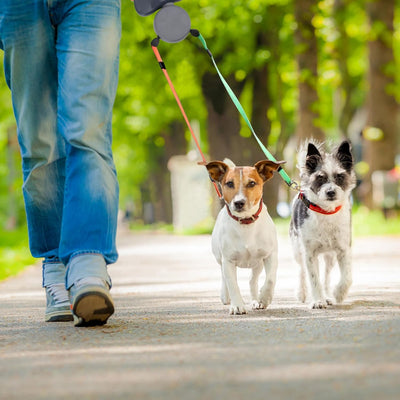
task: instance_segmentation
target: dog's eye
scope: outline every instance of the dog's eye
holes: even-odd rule
[[[338,186],[340,186],[344,183],[345,177],[345,175],[343,174],[337,174],[335,177],[335,181]]]
[[[232,181],[228,181],[227,180],[226,185],[228,188],[232,188],[233,190],[234,186],[234,182]]]
[[[251,188],[255,186],[256,184],[256,182],[254,181],[250,181],[249,183],[248,181],[247,188]]]
[[[316,178],[317,182],[322,185],[323,184],[327,182],[327,176],[325,175],[318,175]]]

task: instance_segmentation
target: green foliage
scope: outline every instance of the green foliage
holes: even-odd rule
[[[372,236],[400,236],[400,214],[398,213],[392,217],[385,219],[383,212],[379,210],[371,211],[365,207],[358,205],[352,208],[352,225],[353,237]],[[287,237],[289,230],[290,218],[286,219],[278,218],[273,220],[276,226],[278,234]]]
[[[353,215],[353,232],[354,236],[365,236],[400,235],[400,215],[398,212],[391,217],[385,219],[383,212],[379,210],[371,211],[365,207],[359,206],[355,208]]]
[[[36,261],[30,254],[28,246],[27,230],[25,225],[14,231],[0,231],[0,281],[10,276],[12,276],[23,270],[27,265],[31,265]]]
[[[394,83],[386,89],[399,99],[400,57],[400,6],[396,5],[393,37],[388,37],[386,27],[377,22],[370,28],[366,12],[367,0],[318,1],[311,21],[315,29],[318,42],[318,75],[316,80],[308,71],[298,72],[294,39],[297,24],[294,14],[294,0],[184,0],[176,5],[183,7],[190,15],[193,28],[199,29],[206,40],[224,76],[233,74],[236,80],[246,82],[241,101],[250,116],[253,91],[252,72],[268,64],[271,105],[267,113],[272,126],[267,145],[273,153],[282,152],[288,139],[296,132],[299,81],[309,81],[318,89],[319,101],[314,106],[319,116],[317,123],[331,138],[337,138],[348,125],[342,122],[343,112],[353,115],[356,110],[364,106],[368,87],[367,77],[368,65],[368,40],[379,38],[393,43],[395,62],[387,65],[386,73],[395,77]],[[114,110],[113,124],[114,138],[113,146],[121,190],[121,207],[132,198],[139,209],[143,199],[143,189],[161,166],[159,162],[172,124],[183,119],[151,49],[150,42],[155,36],[153,25],[154,16],[141,17],[136,13],[131,0],[122,0],[122,38],[120,48],[120,79]],[[190,37],[176,45],[160,42],[159,49],[189,118],[199,121],[202,148],[207,152],[207,114],[201,86],[201,78],[205,72],[215,72],[208,56],[196,38]],[[0,79],[0,99],[2,106],[0,110],[0,222],[7,220],[8,169],[4,151],[7,139],[7,130],[14,124],[9,91],[4,81]],[[243,136],[251,136],[247,127],[241,119]],[[20,190],[21,182],[19,176],[15,182],[16,191]],[[261,33],[268,39],[264,42],[257,41]],[[19,214],[22,209],[22,197],[18,197]],[[191,137],[186,129],[185,138]]]

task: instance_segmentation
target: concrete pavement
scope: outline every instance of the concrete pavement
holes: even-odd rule
[[[382,238],[355,238],[353,247],[354,283],[344,304],[324,310],[312,310],[296,301],[297,269],[293,264],[287,236],[280,239],[278,279],[273,304],[265,311],[250,311],[245,316],[231,316],[219,300],[220,271],[211,253],[209,236],[181,236],[125,233],[119,236],[120,261],[110,269],[114,285],[112,292],[117,311],[105,327],[74,328],[72,323],[44,323],[45,296],[41,284],[41,266],[33,266],[17,277],[0,283],[0,399],[210,399],[400,399],[400,237]],[[239,282],[245,301],[250,302],[248,284],[249,270],[239,270]]]

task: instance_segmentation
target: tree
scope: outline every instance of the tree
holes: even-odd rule
[[[318,0],[296,0],[294,3],[294,10],[297,27],[295,36],[297,45],[297,58],[299,74],[299,103],[298,120],[297,137],[300,142],[309,137],[313,137],[322,141],[324,138],[324,134],[317,124],[316,121],[319,116],[317,111],[318,95],[317,91],[318,63],[318,50],[315,29],[313,25],[313,18],[317,11]]]
[[[367,66],[365,47],[366,14],[362,3],[357,1],[345,0],[334,0],[333,17],[335,31],[334,52],[334,58],[336,59],[340,76],[340,85],[337,92],[339,97],[340,107],[338,118],[338,126],[341,134],[345,136],[349,135],[349,126],[358,108],[363,107],[365,88],[365,74]]]
[[[365,148],[364,157],[370,168],[363,187],[364,201],[368,206],[372,206],[371,176],[374,171],[381,170],[391,170],[395,165],[395,159],[398,148],[398,114],[399,108],[395,96],[396,92],[395,79],[396,68],[393,51],[393,37],[394,29],[393,24],[395,4],[395,0],[387,0],[383,2],[369,1],[367,9],[371,28],[371,37],[368,43],[369,55],[369,71],[368,75],[369,85],[367,100],[367,126],[364,130]]]

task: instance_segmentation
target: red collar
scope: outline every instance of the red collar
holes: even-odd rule
[[[342,207],[342,205],[340,205],[333,210],[331,211],[327,211],[323,209],[317,205],[309,201],[305,196],[303,192],[299,192],[298,199],[300,199],[307,208],[318,213],[326,215],[331,215],[337,213]]]
[[[236,216],[232,214],[229,208],[228,204],[226,204],[227,211],[230,217],[237,221],[241,224],[243,224],[247,225],[252,223],[256,221],[258,218],[262,210],[263,205],[263,201],[261,198],[259,208],[257,212],[255,214],[248,218],[241,218]]]

